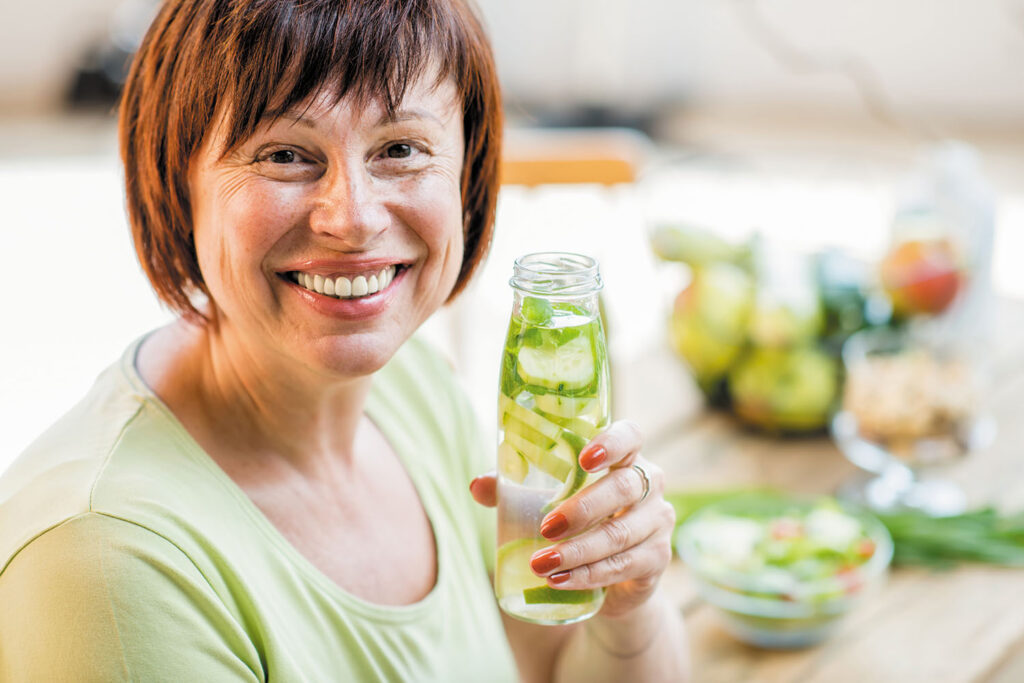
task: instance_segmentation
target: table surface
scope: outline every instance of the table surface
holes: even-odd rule
[[[884,588],[870,597],[841,623],[832,637],[815,647],[792,651],[763,650],[737,642],[724,631],[713,609],[698,598],[684,564],[675,559],[664,579],[664,587],[681,608],[687,621],[696,680],[718,683],[759,681],[811,683],[941,681],[989,681],[999,683],[1024,681],[1024,570],[973,565],[942,572],[913,568],[894,568]],[[706,411],[679,361],[666,349],[656,349],[616,375],[618,405],[638,421],[646,434],[645,455],[665,470],[669,489],[723,488],[756,484],[809,493],[829,493],[858,472],[825,436],[778,440],[742,429],[727,415]],[[954,464],[943,474],[963,486],[972,505],[990,504],[1018,510],[1024,497],[1024,342],[1024,302],[1004,300],[999,305],[994,334],[992,408],[1000,429],[993,445]]]

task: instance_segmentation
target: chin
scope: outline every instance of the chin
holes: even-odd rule
[[[332,338],[321,351],[313,362],[327,372],[336,375],[340,378],[353,378],[369,376],[381,369],[389,362],[400,347],[400,343],[382,344],[378,336],[369,336],[362,338],[358,335],[344,335],[346,336]]]

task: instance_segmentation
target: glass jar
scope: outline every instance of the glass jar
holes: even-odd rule
[[[545,516],[597,476],[586,473],[577,460],[585,445],[608,425],[610,384],[605,335],[597,298],[602,285],[596,260],[575,253],[535,253],[516,259],[512,280],[513,306],[501,364],[498,404],[498,542],[495,588],[501,609],[515,618],[538,624],[565,624],[588,618],[597,612],[604,600],[604,590],[562,590],[549,586],[545,578],[535,575],[529,565],[532,554],[553,544],[539,533]]]

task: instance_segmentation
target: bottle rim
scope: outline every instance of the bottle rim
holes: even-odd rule
[[[582,254],[570,252],[535,252],[518,257],[514,262],[513,275],[509,283],[513,288],[527,293],[558,296],[577,296],[595,293],[602,289],[603,283],[600,275],[598,262],[592,257]]]

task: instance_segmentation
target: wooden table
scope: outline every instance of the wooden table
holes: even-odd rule
[[[853,612],[830,639],[815,647],[794,651],[768,651],[741,644],[723,630],[713,609],[698,598],[684,564],[675,559],[663,585],[686,615],[696,681],[716,683],[759,681],[803,683],[985,681],[1004,683],[1024,681],[1024,570],[971,565],[947,572],[902,568],[893,570],[885,587]],[[666,348],[659,348],[617,373],[616,413],[627,414],[641,424],[646,436],[645,455],[666,470],[669,488],[689,489],[756,484],[809,493],[830,493],[856,472],[827,438],[775,439],[743,430],[727,415],[706,412],[686,372]],[[992,405],[1000,429],[992,447],[967,457],[946,474],[964,487],[972,504],[991,503],[1011,509],[1024,508],[1024,301],[1001,301],[994,335]]]

